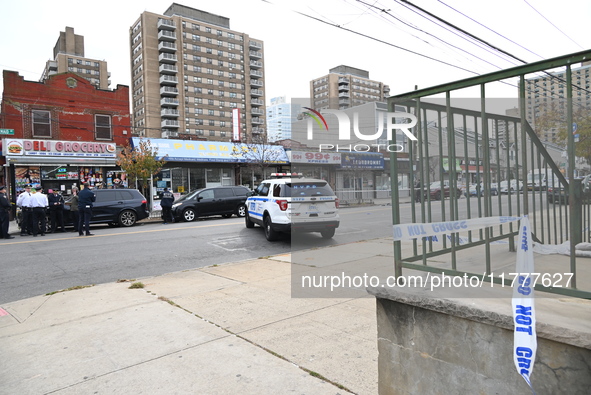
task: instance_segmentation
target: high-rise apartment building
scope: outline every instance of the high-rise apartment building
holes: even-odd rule
[[[75,34],[73,27],[66,27],[65,32],[61,32],[53,51],[54,59],[47,61],[45,68],[42,74],[41,81],[47,80],[50,75],[67,72],[72,72],[79,75],[88,80],[95,86],[101,89],[108,89],[110,85],[110,74],[107,70],[107,62],[95,59],[85,58],[84,47],[84,36]]]
[[[161,15],[145,11],[130,29],[132,85],[132,104],[135,135],[156,138],[177,138],[179,134],[192,135],[204,140],[229,141],[237,139],[233,132],[233,110],[238,109],[240,114],[240,141],[249,142],[265,134],[265,104],[263,42],[252,38],[244,33],[231,30],[228,18],[174,3]]]
[[[315,79],[310,82],[310,90],[311,106],[316,109],[345,109],[366,103],[379,101],[384,102],[388,96],[390,91],[389,86],[381,82],[369,79],[369,72],[364,70],[344,65],[341,65],[329,70],[329,74],[319,78]]]
[[[566,81],[566,72],[553,72],[546,73],[540,77],[529,78],[525,80],[526,106],[526,118],[532,127],[536,132],[542,141],[554,143],[560,143],[558,136],[558,128],[547,128],[543,130],[536,130],[536,120],[550,111],[556,111],[566,115],[567,102]],[[591,108],[591,62],[586,62],[580,67],[571,69],[572,83],[572,97],[573,113],[582,112],[588,112]]]
[[[270,105],[266,107],[267,117],[267,138],[268,142],[273,142],[287,139],[291,139],[292,135],[291,127],[293,122],[295,122],[299,113],[301,113],[301,104],[287,102],[285,95],[280,97],[272,98],[270,101]]]

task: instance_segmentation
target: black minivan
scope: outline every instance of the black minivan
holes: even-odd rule
[[[246,213],[246,209],[245,202],[247,198],[247,194],[251,192],[248,188],[241,186],[222,186],[199,189],[194,191],[186,195],[175,201],[172,207],[172,213],[176,221],[181,220],[188,222],[193,221],[199,217],[218,215],[228,218],[235,214],[239,217],[244,217]]]

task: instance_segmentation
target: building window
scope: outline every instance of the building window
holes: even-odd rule
[[[96,139],[103,139],[112,140],[112,132],[111,117],[108,115],[103,115],[95,114],[96,132]]]
[[[32,111],[33,123],[33,137],[51,137],[51,122],[50,111],[34,110]]]
[[[211,130],[209,132],[209,136],[215,136],[215,131]]]
[[[209,120],[209,125],[211,126],[215,126],[215,121],[213,120]]]

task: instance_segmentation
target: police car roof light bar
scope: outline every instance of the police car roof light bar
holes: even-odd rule
[[[299,173],[271,173],[271,178],[283,178],[290,177],[288,178],[295,177],[301,178],[303,174]]]

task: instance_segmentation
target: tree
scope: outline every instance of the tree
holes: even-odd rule
[[[146,190],[149,185],[149,181],[152,176],[160,172],[166,161],[157,159],[158,149],[151,146],[151,141],[140,139],[138,144],[135,148],[130,145],[126,146],[118,155],[116,163],[126,172],[130,181],[133,180],[140,183],[140,188],[146,196]]]
[[[272,145],[266,144],[266,139],[264,135],[259,137],[252,137],[249,142],[241,143],[234,143],[232,155],[238,159],[244,159],[247,167],[255,174],[259,175],[264,179],[266,176],[266,169],[270,166],[275,166],[280,163],[284,163],[284,152],[281,146],[277,145]]]
[[[535,122],[536,129],[535,132],[539,136],[545,131],[555,129],[557,139],[566,146],[569,133],[572,133],[572,130],[565,120],[567,120],[566,107],[558,108],[553,104],[544,108],[542,115],[537,118]],[[580,137],[578,142],[575,143],[575,156],[586,158],[587,162],[591,162],[591,113],[588,107],[581,105],[573,105],[573,122],[577,124],[577,133]]]

